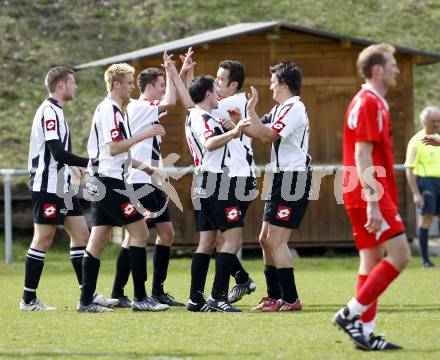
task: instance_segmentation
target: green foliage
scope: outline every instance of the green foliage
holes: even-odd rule
[[[30,126],[36,109],[46,95],[43,83],[44,77],[49,67],[56,65],[74,65],[134,50],[174,39],[241,22],[277,20],[289,20],[299,25],[315,27],[322,30],[375,40],[381,40],[404,46],[440,53],[440,43],[437,36],[440,32],[440,3],[436,0],[292,0],[263,0],[254,2],[235,0],[216,1],[198,0],[179,1],[139,0],[118,1],[114,0],[78,1],[56,0],[16,0],[2,2],[0,17],[0,54],[2,61],[0,75],[0,139],[2,147],[0,154],[0,167],[26,168]],[[102,80],[102,69],[91,69],[78,73],[79,90],[77,99],[66,107],[66,114],[71,125],[74,152],[82,155],[86,153],[86,145],[92,115],[95,107],[105,92]],[[440,65],[416,67],[414,80],[415,90],[415,115],[427,104],[438,104],[440,83],[433,80],[440,76]]]
[[[261,260],[244,261],[244,265],[257,283],[256,293],[246,297],[237,304],[244,312],[239,314],[206,313],[202,314],[189,313],[184,309],[172,309],[164,313],[134,313],[130,310],[118,310],[111,314],[76,314],[75,307],[80,295],[67,250],[63,253],[49,250],[38,294],[48,305],[57,306],[59,310],[51,313],[20,313],[18,307],[23,281],[23,265],[22,260],[10,266],[0,265],[0,287],[4,295],[0,304],[0,317],[3,331],[0,340],[0,358],[60,359],[155,358],[212,359],[362,359],[380,358],[387,359],[436,359],[440,354],[438,343],[440,314],[438,303],[438,270],[427,271],[420,268],[420,259],[415,259],[411,265],[387,291],[380,300],[377,332],[386,332],[387,338],[404,346],[405,350],[397,353],[373,354],[356,350],[345,334],[336,330],[329,319],[353,295],[358,259],[295,259],[296,280],[304,308],[300,313],[259,314],[248,311],[264,295],[265,285]],[[190,259],[172,259],[165,288],[180,301],[187,301],[190,277]],[[97,290],[108,294],[111,288],[114,272],[115,251],[106,248],[103,258]],[[210,289],[213,277],[214,263],[211,263],[206,289]],[[130,282],[126,290],[127,295],[133,294]],[[151,274],[147,284],[147,290],[151,287]],[[153,273],[149,261],[149,274]]]

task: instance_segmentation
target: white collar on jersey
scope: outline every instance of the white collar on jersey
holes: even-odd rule
[[[389,107],[388,103],[384,97],[371,85],[366,83],[364,84],[362,84],[362,89],[365,89],[370,91],[376,95],[378,97],[379,97],[388,111],[389,111]]]
[[[119,104],[108,95],[104,98],[107,99],[121,111]]]
[[[292,103],[298,101],[300,98],[300,96],[294,96],[281,103],[280,106],[282,107],[287,104],[290,103]]]

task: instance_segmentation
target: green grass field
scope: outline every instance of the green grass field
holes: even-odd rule
[[[381,299],[378,332],[386,332],[387,338],[405,346],[404,352],[373,354],[355,350],[345,334],[335,329],[330,320],[334,312],[352,296],[356,276],[357,258],[303,258],[296,260],[296,278],[304,308],[301,313],[254,314],[249,310],[264,294],[265,288],[261,260],[248,260],[243,263],[257,283],[256,293],[246,297],[239,304],[243,314],[189,313],[182,309],[173,309],[164,313],[134,313],[130,310],[119,310],[111,314],[77,314],[75,308],[79,294],[74,274],[67,255],[58,249],[48,254],[38,294],[47,304],[58,307],[59,311],[48,313],[19,313],[18,306],[23,280],[23,256],[10,266],[0,264],[0,286],[3,295],[0,304],[0,359],[24,357],[39,359],[71,358],[76,359],[137,358],[168,359],[172,358],[315,359],[324,357],[328,359],[364,359],[379,356],[384,359],[434,359],[440,356],[440,329],[439,270],[421,270],[419,258],[415,258],[408,269]],[[166,288],[179,300],[187,301],[190,277],[190,259],[176,259],[171,262]],[[99,291],[109,294],[113,278],[114,256],[118,249],[114,246],[104,252],[98,287]],[[214,266],[212,261],[206,289],[211,285]],[[24,254],[25,248],[19,246],[17,252]],[[153,272],[149,261],[149,275]],[[149,278],[147,289],[152,285]],[[131,294],[131,285],[126,294]]]

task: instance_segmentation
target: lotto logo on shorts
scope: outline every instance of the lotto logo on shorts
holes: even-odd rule
[[[231,207],[225,209],[226,217],[228,222],[234,222],[239,220],[240,218],[240,213],[238,207]]]
[[[283,122],[279,121],[275,123],[272,126],[272,127],[275,131],[280,132],[285,126],[285,124]]]
[[[56,214],[57,208],[56,204],[43,204],[43,217],[46,218],[56,218]]]
[[[121,210],[125,218],[131,217],[132,216],[136,214],[136,209],[132,203],[130,202],[126,202],[128,203],[121,204]]]
[[[153,215],[152,209],[146,209],[146,210],[144,214],[144,219],[147,223],[151,222]]]
[[[276,219],[279,220],[283,221],[287,221],[290,219],[291,215],[291,208],[284,206],[279,205],[277,210]]]
[[[111,132],[111,137],[112,141],[117,141],[121,139],[121,135],[119,129],[112,129]]]
[[[56,121],[54,120],[46,120],[45,123],[45,127],[46,131],[56,131]]]

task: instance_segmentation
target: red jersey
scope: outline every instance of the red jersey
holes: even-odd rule
[[[343,186],[344,204],[347,209],[354,208],[366,208],[367,204],[363,195],[362,186],[357,175],[355,157],[355,142],[373,142],[372,158],[376,171],[376,176],[373,178],[370,174],[370,183],[377,180],[382,186],[383,190],[383,194],[379,201],[379,205],[381,209],[392,209],[397,210],[398,199],[397,192],[397,188],[394,176],[394,171],[393,142],[391,128],[391,119],[387,102],[372,86],[365,84],[353,99],[348,108],[346,113],[343,138],[343,163],[344,167]],[[377,184],[375,188],[377,189],[379,185]]]

